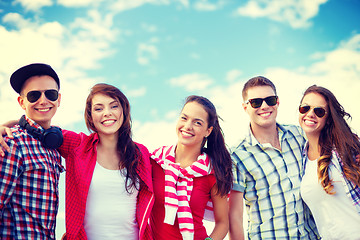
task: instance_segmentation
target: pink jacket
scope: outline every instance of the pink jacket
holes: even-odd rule
[[[66,160],[66,239],[87,239],[84,227],[84,219],[87,196],[96,162],[96,158],[97,154],[96,147],[99,141],[98,135],[94,133],[88,136],[82,133],[78,134],[74,132],[63,130],[64,138],[64,144],[58,149],[60,153]],[[141,152],[142,156],[138,165],[138,174],[141,180],[137,203],[136,217],[139,228],[139,240],[152,240],[151,231],[148,222],[154,202],[154,195],[152,182],[150,158],[149,153],[146,147],[140,144],[136,143]]]

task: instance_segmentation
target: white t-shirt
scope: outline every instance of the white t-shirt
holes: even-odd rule
[[[94,171],[87,198],[84,226],[88,239],[101,240],[109,239],[126,240],[138,240],[138,225],[136,219],[136,204],[138,192],[135,188],[132,194],[127,194],[125,187],[125,176],[126,170],[112,170],[106,169],[96,162],[96,165]]]
[[[348,240],[356,240],[360,239],[360,216],[357,211],[350,198],[346,194],[342,178],[342,174],[330,163],[329,172],[330,179],[332,179],[335,193],[334,195],[330,195],[325,192],[318,179],[317,170],[317,160],[311,161],[307,159],[306,164],[305,173],[302,179],[300,191],[303,199],[310,209],[314,217],[319,233],[323,240],[335,239]]]

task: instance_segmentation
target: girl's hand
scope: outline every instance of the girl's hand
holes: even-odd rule
[[[4,140],[3,136],[7,136],[6,135],[10,138],[13,139],[13,136],[10,128],[4,126],[0,126],[0,156],[4,157],[5,156],[5,152],[3,151],[10,151],[10,149],[9,147]]]

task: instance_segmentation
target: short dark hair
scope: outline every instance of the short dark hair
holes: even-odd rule
[[[242,96],[244,100],[245,100],[247,96],[247,92],[250,88],[258,86],[267,86],[271,87],[274,91],[275,95],[277,95],[276,88],[274,84],[267,78],[262,76],[256,76],[258,77],[254,77],[248,80],[245,84],[242,91]]]

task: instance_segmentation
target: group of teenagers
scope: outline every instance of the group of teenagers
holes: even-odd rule
[[[273,82],[262,76],[251,78],[244,85],[242,92],[243,102],[242,107],[249,116],[250,123],[246,137],[235,147],[230,150],[226,145],[215,106],[205,97],[194,95],[187,97],[176,123],[177,143],[161,147],[150,153],[145,146],[132,140],[130,105],[128,99],[117,87],[102,82],[92,87],[85,103],[85,123],[91,134],[79,133],[51,126],[51,120],[60,105],[60,79],[51,66],[43,63],[33,63],[17,69],[10,77],[10,85],[19,94],[17,101],[25,113],[20,119],[7,122],[0,129],[0,239],[55,239],[56,218],[59,204],[59,174],[66,170],[65,211],[66,232],[61,239],[186,240],[223,240],[227,234],[231,240],[254,239],[360,239],[360,140],[346,122],[350,116],[339,103],[333,93],[326,88],[314,85],[305,90],[299,106],[299,126],[279,124],[276,120],[280,100]],[[206,231],[203,219],[212,219],[215,223],[210,232]],[[247,213],[247,230],[243,228],[244,205]]]

